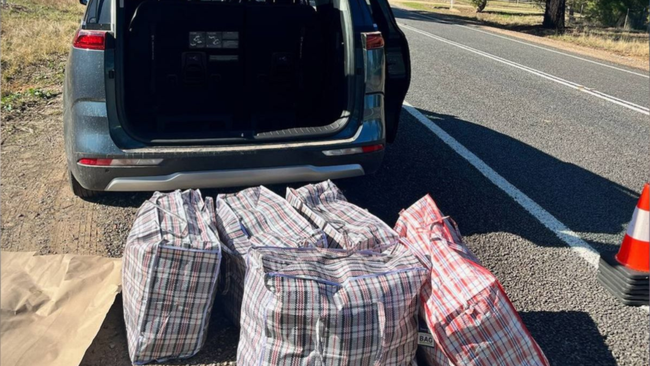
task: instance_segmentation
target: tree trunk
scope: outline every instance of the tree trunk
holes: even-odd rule
[[[563,31],[565,27],[565,0],[546,0],[546,5],[543,23],[542,26],[549,29],[556,29],[560,31]]]
[[[487,4],[487,0],[479,0],[477,3],[476,12],[478,13],[482,12],[485,8]]]

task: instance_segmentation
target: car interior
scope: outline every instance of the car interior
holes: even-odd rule
[[[128,25],[124,23],[123,104],[130,129],[143,138],[162,139],[251,137],[261,133],[330,125],[344,117],[348,91],[344,70],[344,47],[341,12],[331,2],[315,5],[299,0],[276,0],[244,2],[146,0],[125,2],[125,12]]]

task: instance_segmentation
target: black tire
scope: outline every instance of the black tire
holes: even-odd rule
[[[80,185],[80,184],[76,179],[72,173],[68,170],[69,181],[71,189],[74,195],[80,198],[85,199],[91,198],[97,196],[100,192],[86,189]]]

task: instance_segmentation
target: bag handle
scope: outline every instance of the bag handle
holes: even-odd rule
[[[190,202],[196,210],[196,215],[199,217],[206,229],[205,231],[211,242],[218,243],[221,248],[222,246],[217,234],[213,230],[213,226],[211,222],[204,217],[204,213],[207,213],[210,217],[210,212],[202,198],[200,190],[191,191]]]
[[[165,208],[158,204],[158,200],[161,196],[157,191],[152,198],[145,200],[143,205],[147,203],[153,206],[158,209],[166,215],[174,217],[179,220],[184,224],[180,235],[181,243],[184,237],[183,233],[188,230],[188,222],[186,218],[179,215]],[[178,238],[177,233],[165,230],[162,227],[161,222],[158,218],[158,226],[161,232],[171,235]],[[156,201],[151,201],[155,196]],[[158,215],[155,216],[158,217]]]
[[[187,224],[187,220],[184,218],[164,208],[156,203],[152,202],[151,199],[147,199],[144,203],[148,203],[153,206],[159,209],[163,212],[171,216],[173,216],[180,220],[186,224]]]
[[[379,338],[380,336],[379,348],[375,359],[374,366],[380,366],[385,364],[384,358],[385,354],[384,350],[386,341],[386,314],[384,304],[382,301],[376,303],[377,307],[377,314],[379,329]]]
[[[184,223],[184,226],[181,233],[182,237],[180,238],[182,243],[190,240],[189,235],[189,223],[186,215],[179,215],[163,207],[156,202],[152,202],[151,198],[145,201],[167,215],[172,216]],[[213,242],[219,243],[220,249],[224,249],[219,239],[211,229],[210,222],[206,221],[204,214],[206,210],[201,210],[193,200],[195,193],[200,195],[200,191],[192,191],[189,204],[196,209],[196,214],[206,227],[207,234]],[[181,194],[180,190],[176,190],[172,194],[177,197],[183,208],[183,213],[186,212],[185,202]],[[164,231],[167,233],[176,236],[176,233]],[[159,196],[155,197],[159,199]],[[204,209],[205,205],[203,205]]]

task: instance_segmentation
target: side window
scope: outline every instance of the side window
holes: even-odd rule
[[[111,20],[111,0],[90,0],[87,6],[85,18],[85,28],[90,29],[105,29],[110,28]]]

